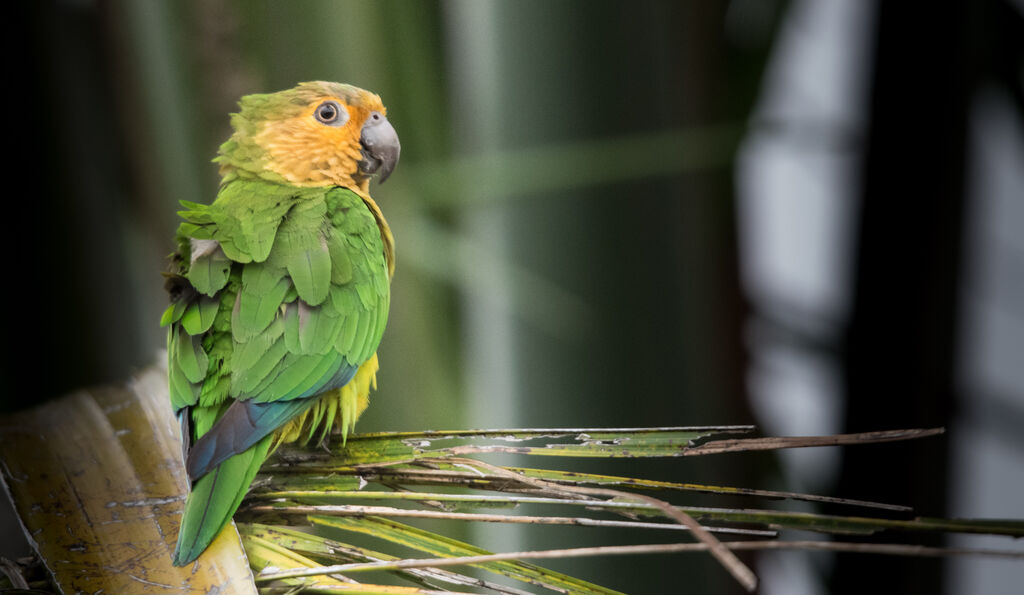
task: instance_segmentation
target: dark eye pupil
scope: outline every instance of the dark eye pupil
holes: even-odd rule
[[[345,125],[349,120],[349,114],[343,106],[336,101],[331,100],[321,102],[316,108],[314,114],[315,119],[322,124],[334,127],[340,127]]]

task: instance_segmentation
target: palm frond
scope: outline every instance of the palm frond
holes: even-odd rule
[[[282,449],[263,468],[237,517],[239,532],[225,531],[193,566],[176,568],[170,562],[187,485],[176,424],[166,405],[165,373],[157,367],[145,370],[129,385],[85,391],[3,419],[0,425],[0,474],[39,559],[63,592],[162,592],[182,586],[269,594],[314,593],[531,593],[543,590],[578,593],[612,593],[616,591],[529,562],[574,557],[709,552],[749,589],[757,579],[734,555],[734,551],[803,549],[913,556],[981,555],[1017,561],[1024,557],[1020,551],[934,548],[913,541],[937,533],[971,533],[1012,537],[1024,536],[1022,520],[924,518],[899,505],[751,488],[665,481],[536,466],[497,465],[489,460],[515,454],[541,461],[661,459],[784,448],[859,444],[928,437],[939,430],[914,430],[834,436],[769,438],[755,437],[751,426],[636,428],[599,428],[377,433],[350,437],[347,446],[316,450]],[[683,536],[674,543],[639,543],[495,553],[451,537],[467,521],[555,526],[568,533],[595,526],[664,541],[666,536]],[[20,564],[4,566],[0,585],[46,588]],[[749,508],[698,506],[690,498],[699,495],[703,500],[739,496],[749,499]],[[897,532],[906,539],[905,544],[871,543],[872,535]],[[820,506],[841,507],[857,513],[841,515],[806,509]],[[410,525],[431,518],[433,530]]]
[[[1013,520],[957,520],[914,517],[906,506],[789,492],[662,481],[543,468],[500,466],[474,457],[498,454],[581,459],[666,458],[802,447],[852,445],[921,438],[941,433],[940,429],[906,430],[832,436],[765,438],[752,436],[752,426],[712,427],[526,429],[377,433],[351,437],[345,449],[307,451],[287,448],[266,465],[241,514],[252,522],[240,525],[244,535],[253,532],[326,564],[319,569],[304,567],[261,569],[255,578],[264,590],[278,580],[332,573],[348,575],[374,571],[417,582],[425,577],[406,573],[425,569],[447,573],[445,583],[480,587],[493,593],[514,587],[476,580],[470,568],[558,591],[605,594],[608,590],[523,562],[529,559],[699,551],[777,549],[814,549],[925,556],[977,554],[1024,558],[1021,552],[936,549],[911,543],[895,545],[833,541],[838,536],[864,536],[896,531],[910,535],[928,533],[972,533],[1024,537],[1024,522]],[[395,519],[431,519],[449,521],[636,528],[665,531],[713,532],[718,538],[699,534],[697,543],[619,545],[495,554],[432,532],[401,523]],[[865,514],[851,516],[784,510],[764,505],[741,509],[671,504],[667,501],[691,492],[745,496],[756,502],[795,501],[857,508]],[[358,546],[319,535],[341,533],[375,537],[391,548],[409,548],[433,558],[411,558],[379,553],[353,555]],[[744,576],[748,570],[732,557],[718,557],[748,589],[755,584]],[[830,540],[798,540],[788,537],[791,531],[814,532]],[[568,515],[533,512],[554,507],[572,510]],[[741,536],[745,541],[720,541]],[[340,557],[329,552],[351,552]]]

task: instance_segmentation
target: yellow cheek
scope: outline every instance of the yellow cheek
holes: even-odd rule
[[[257,141],[267,152],[268,160],[264,167],[298,185],[353,185],[353,176],[357,170],[357,164],[361,156],[357,130],[354,117],[343,127],[331,127],[319,123],[310,116],[272,122],[257,136]]]

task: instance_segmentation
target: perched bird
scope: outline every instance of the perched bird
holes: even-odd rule
[[[352,86],[327,82],[306,82],[282,92],[244,96],[231,120],[234,133],[219,149],[220,187],[216,199],[208,205],[185,201],[167,285],[172,300],[160,323],[168,328],[167,343],[170,399],[181,425],[185,464],[192,486],[185,507],[173,562],[180,566],[195,560],[231,519],[266,456],[280,443],[322,437],[339,420],[344,440],[368,404],[368,394],[378,368],[376,352],[387,321],[394,260],[392,234],[367,188],[373,174],[383,183],[397,164],[401,147],[379,96]]]

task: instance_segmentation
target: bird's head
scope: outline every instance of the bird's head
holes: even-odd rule
[[[398,136],[386,116],[386,109],[377,95],[353,86],[329,82],[304,82],[294,88],[276,93],[247,95],[239,101],[240,111],[232,116],[233,136],[220,147],[217,159],[223,180],[253,176],[303,186],[320,186],[337,185],[366,191],[369,178],[376,173],[382,183],[392,172],[399,159],[400,147]]]

